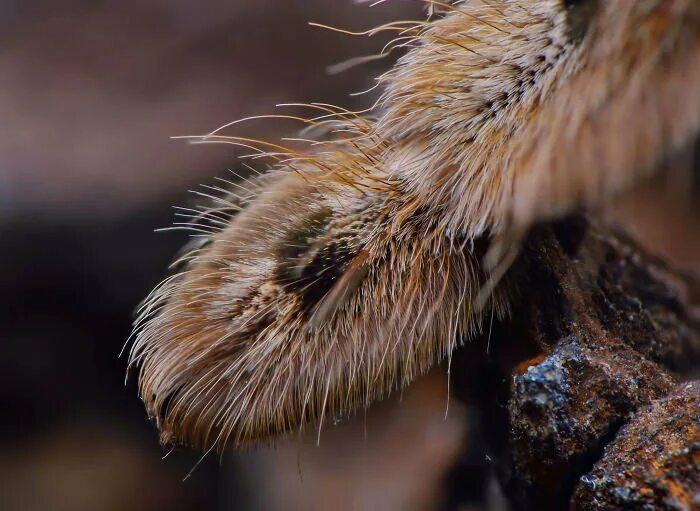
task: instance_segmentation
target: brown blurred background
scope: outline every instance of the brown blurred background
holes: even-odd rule
[[[446,420],[447,393],[444,372],[439,369],[403,394],[362,416],[324,432],[317,448],[315,433],[247,454],[201,457],[196,453],[178,449],[166,457],[136,395],[134,381],[124,385],[125,360],[118,355],[128,335],[135,306],[164,273],[169,260],[186,239],[184,235],[152,233],[172,221],[172,205],[186,205],[191,199],[186,190],[238,166],[236,150],[224,145],[191,145],[170,136],[205,133],[233,119],[273,112],[275,103],[319,101],[354,107],[368,105],[370,98],[352,98],[348,93],[367,89],[388,62],[376,62],[333,77],[324,69],[351,57],[375,53],[385,40],[354,38],[307,26],[309,20],[361,30],[388,20],[419,16],[423,12],[418,0],[393,0],[371,8],[346,0],[146,0],[118,2],[67,0],[1,0],[0,5],[0,337],[0,510],[17,510],[382,509],[500,509],[498,493],[490,489],[478,417],[469,407],[452,403]],[[700,243],[692,195],[698,180],[687,173],[670,183],[646,187],[640,194],[614,205],[619,217],[634,222],[634,228],[657,248],[688,268],[700,269]],[[255,121],[236,128],[247,136],[273,137],[293,134],[296,127],[280,121]],[[452,480],[455,468],[470,476],[468,482]],[[688,194],[690,201],[676,201],[678,194]]]

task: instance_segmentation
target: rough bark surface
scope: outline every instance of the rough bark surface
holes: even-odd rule
[[[592,471],[581,478],[573,499],[574,509],[666,509],[683,510],[700,508],[700,383],[695,382],[683,384],[669,397],[655,402],[641,411],[625,426],[605,449],[604,456],[594,467]]]
[[[700,509],[700,395],[697,383],[687,383],[698,376],[700,357],[700,285],[649,255],[621,233],[578,216],[533,232],[511,274],[509,286],[518,282],[512,317],[489,332],[489,368],[485,378],[490,388],[479,397],[489,422],[507,426],[490,428],[490,451],[506,494],[514,509]],[[465,373],[472,379],[474,362],[462,366]]]

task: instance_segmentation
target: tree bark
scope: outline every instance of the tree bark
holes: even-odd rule
[[[480,403],[487,425],[490,454],[504,490],[514,509],[700,509],[700,384],[690,382],[697,377],[700,358],[700,285],[689,276],[676,271],[646,252],[624,234],[580,215],[536,229],[529,237],[504,286],[513,291],[511,318],[485,331],[481,346],[488,345],[488,360],[475,360],[473,346],[459,353],[452,366],[458,397]],[[473,370],[478,363],[487,370]],[[478,397],[471,388],[482,390]]]

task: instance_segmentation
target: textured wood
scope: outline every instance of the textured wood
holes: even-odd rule
[[[686,391],[682,406],[674,396],[680,383],[692,379],[700,360],[700,316],[698,284],[646,253],[623,234],[578,216],[533,232],[504,286],[516,286],[511,318],[488,332],[490,372],[481,382],[481,402],[491,423],[507,426],[489,428],[491,449],[503,487],[515,509],[609,509],[624,503],[625,509],[652,509],[644,506],[654,502],[654,509],[697,509],[700,478],[697,466],[699,393]],[[680,470],[671,462],[679,458],[694,469]],[[464,372],[473,373],[473,363],[465,364]],[[682,418],[672,417],[672,409],[684,414]],[[630,468],[628,472],[619,472],[621,466]]]

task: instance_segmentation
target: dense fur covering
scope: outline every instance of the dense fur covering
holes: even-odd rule
[[[328,105],[310,105],[319,115],[301,121],[324,136],[296,142],[310,145],[303,149],[214,133],[201,140],[246,146],[273,164],[265,175],[222,187],[210,206],[195,213],[189,224],[207,236],[177,263],[175,273],[164,281],[143,304],[135,330],[130,362],[140,368],[141,395],[167,442],[182,442],[202,448],[218,448],[260,440],[355,411],[405,385],[450,354],[455,345],[479,329],[485,317],[507,313],[506,297],[500,290],[482,301],[484,287],[491,277],[482,264],[487,245],[511,248],[533,222],[565,213],[584,202],[590,204],[634,181],[695,134],[700,117],[700,6],[695,0],[595,1],[477,0],[441,6],[443,16],[424,22],[395,22],[376,29],[398,32],[392,46],[404,46],[408,52],[379,81],[384,90],[381,100],[364,116]]]
[[[469,335],[478,325],[480,314],[472,314],[471,305],[483,282],[471,244],[463,247],[434,229],[427,218],[418,214],[404,220],[397,231],[390,230],[393,208],[383,196],[321,187],[295,173],[279,171],[254,198],[249,199],[228,227],[210,237],[206,245],[189,254],[184,269],[164,282],[146,303],[132,358],[141,364],[141,387],[151,412],[158,417],[163,441],[180,440],[202,447],[255,440],[299,427],[307,421],[340,416],[380,398],[394,388],[405,385],[450,353],[459,337]],[[495,301],[496,313],[503,315],[503,303]]]

